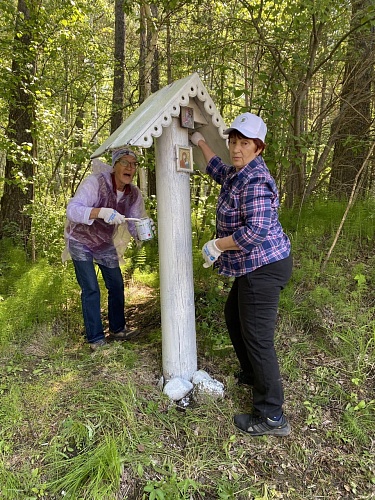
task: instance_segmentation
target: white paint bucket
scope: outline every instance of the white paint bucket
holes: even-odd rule
[[[151,220],[148,218],[143,218],[135,222],[135,224],[139,240],[144,241],[145,241],[149,240],[153,238],[153,234],[151,226]]]

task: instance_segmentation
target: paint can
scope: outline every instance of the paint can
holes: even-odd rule
[[[137,233],[139,240],[144,241],[145,241],[149,240],[153,238],[153,234],[151,226],[151,220],[148,218],[143,218],[138,221],[135,222]]]

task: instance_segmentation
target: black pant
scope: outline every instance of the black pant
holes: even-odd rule
[[[242,370],[253,377],[253,401],[254,413],[266,417],[273,417],[281,414],[284,397],[283,389],[278,362],[274,346],[274,336],[280,292],[286,285],[290,278],[292,271],[292,256],[288,258],[263,266],[243,276],[236,278],[234,282],[225,305],[225,319],[230,337]]]

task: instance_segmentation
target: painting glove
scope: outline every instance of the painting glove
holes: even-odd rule
[[[214,264],[221,254],[223,252],[217,247],[216,243],[217,239],[214,239],[209,241],[203,246],[202,250],[202,254],[205,261],[203,265],[204,268],[207,268]]]
[[[125,217],[112,208],[101,208],[98,214],[98,218],[104,219],[105,222],[111,225],[116,225],[125,222]]]
[[[204,137],[203,136],[200,132],[195,132],[191,135],[190,140],[194,145],[198,146],[199,141],[201,140],[205,142],[206,142]]]

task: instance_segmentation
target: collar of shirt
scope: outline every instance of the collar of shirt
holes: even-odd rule
[[[243,178],[248,176],[252,169],[258,165],[263,163],[263,158],[259,155],[250,162],[243,167],[243,168],[236,172],[238,174],[238,178],[241,180]]]

